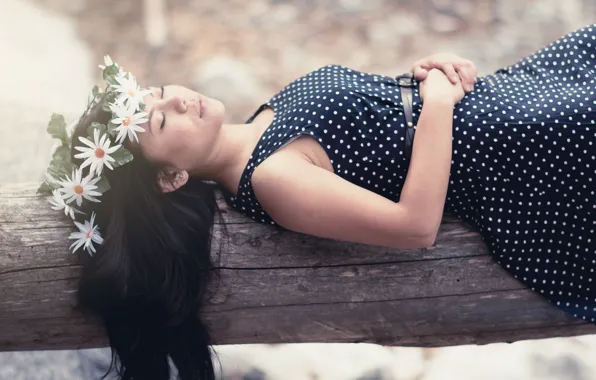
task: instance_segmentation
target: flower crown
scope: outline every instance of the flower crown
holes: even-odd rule
[[[57,114],[53,114],[47,128],[48,133],[60,142],[53,154],[43,182],[37,192],[41,194],[51,194],[49,201],[53,210],[62,211],[73,220],[79,231],[69,234],[69,239],[76,239],[70,247],[74,252],[83,246],[91,256],[96,251],[93,243],[102,244],[103,239],[95,222],[95,212],[88,219],[85,213],[79,210],[84,200],[94,202],[101,202],[98,198],[110,188],[106,175],[102,175],[104,166],[111,170],[133,160],[133,154],[122,146],[126,139],[138,142],[137,132],[145,132],[140,125],[148,121],[143,98],[151,91],[141,89],[132,74],[126,72],[108,56],[104,56],[104,65],[100,65],[106,85],[105,89],[94,86],[89,96],[87,108],[79,120],[83,119],[100,101],[104,100],[103,111],[112,111],[112,117],[107,125],[94,122],[87,128],[87,138],[79,135],[78,140],[85,145],[74,146],[75,150],[80,151],[73,157],[86,160],[78,167],[71,160],[71,140],[69,134],[72,128],[67,128],[64,116]],[[84,223],[76,220],[78,215],[85,215]],[[89,166],[88,174],[83,177],[83,169]],[[109,136],[114,138],[114,143]]]

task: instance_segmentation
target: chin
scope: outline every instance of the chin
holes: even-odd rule
[[[221,124],[224,122],[226,114],[226,110],[225,106],[221,101],[217,100],[212,100],[208,106],[212,106],[206,111],[207,116],[216,123]]]

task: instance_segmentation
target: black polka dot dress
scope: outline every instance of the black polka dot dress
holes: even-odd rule
[[[596,25],[591,25],[566,35],[516,63],[479,78],[474,90],[454,107],[452,163],[445,210],[476,228],[481,234],[494,259],[518,280],[570,314],[591,322],[596,320],[596,286],[594,282],[596,257]],[[255,168],[275,151],[298,136],[308,134],[317,140],[328,154],[336,174],[351,182],[397,202],[406,177],[409,162],[404,153],[406,125],[400,93],[396,78],[361,72],[339,65],[328,65],[295,80],[257,110],[247,123],[266,107],[274,109],[275,118],[256,146],[241,178],[237,197],[230,198],[234,207],[259,222],[276,225],[259,204],[251,188],[250,179]],[[416,86],[413,100],[414,124],[418,120],[423,105]]]

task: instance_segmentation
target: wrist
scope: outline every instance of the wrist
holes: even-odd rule
[[[446,106],[453,107],[455,104],[451,96],[443,94],[436,93],[434,94],[428,94],[424,97],[423,102],[426,103],[435,104],[438,106]]]

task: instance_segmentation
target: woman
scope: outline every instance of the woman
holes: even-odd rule
[[[148,117],[136,139],[127,144],[135,160],[105,173],[111,186],[99,203],[90,203],[103,237],[95,255],[85,259],[79,294],[80,306],[103,316],[112,348],[120,361],[122,379],[168,379],[168,355],[176,366],[182,379],[214,379],[209,330],[199,317],[209,283],[209,232],[216,208],[212,188],[206,181],[217,182],[232,207],[260,222],[281,228],[328,238],[396,248],[428,247],[434,243],[444,208],[478,229],[495,259],[523,283],[575,317],[594,322],[596,291],[590,286],[595,265],[596,144],[596,25],[573,32],[514,64],[476,80],[476,70],[470,62],[449,54],[433,56],[415,63],[412,114],[396,78],[364,73],[337,65],[325,66],[293,81],[254,113],[244,125],[223,124],[225,109],[221,102],[176,85],[152,89],[142,98]],[[86,135],[93,122],[110,124],[104,100],[84,115],[77,125],[71,141]],[[409,116],[416,130],[411,155],[406,154]],[[73,161],[82,164],[81,153],[73,150]]]

